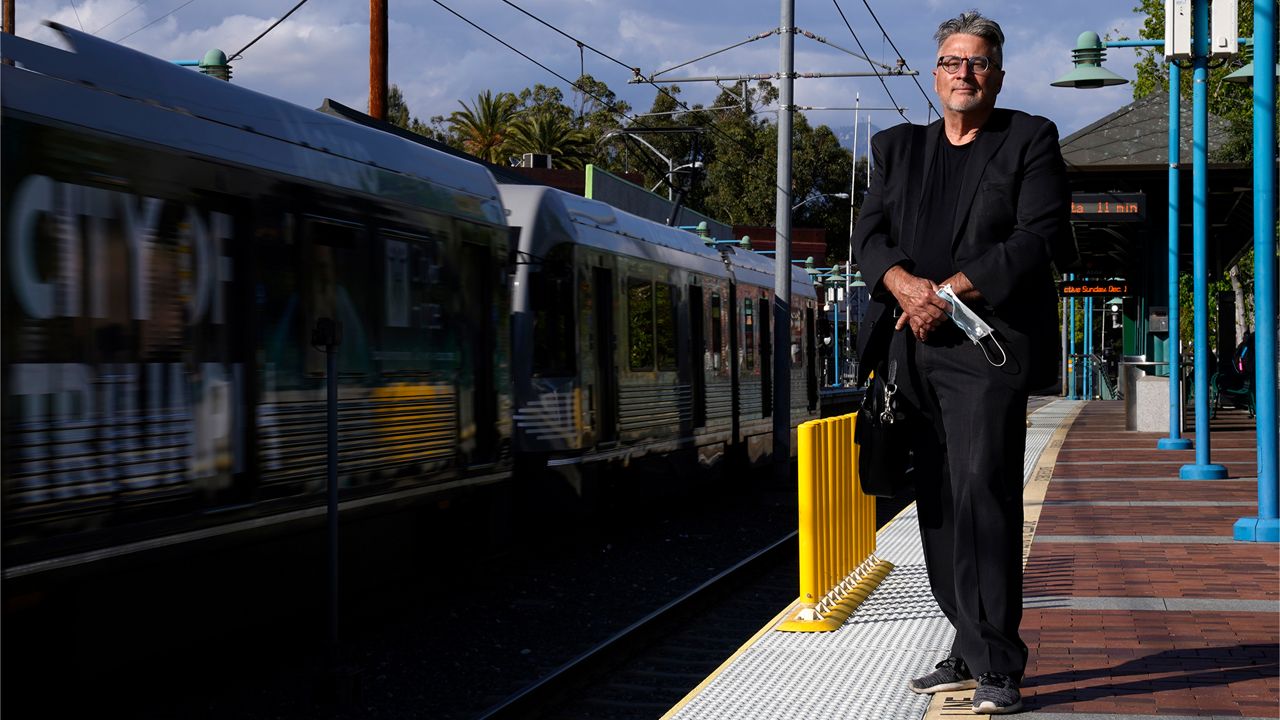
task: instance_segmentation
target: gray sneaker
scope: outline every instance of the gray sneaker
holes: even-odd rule
[[[972,712],[979,714],[1008,714],[1018,712],[1022,710],[1021,698],[1017,683],[1007,675],[1001,673],[989,672],[981,674],[978,678],[978,685],[973,697]]]
[[[938,692],[974,689],[977,685],[970,672],[962,659],[958,657],[949,657],[936,665],[934,671],[922,677],[909,681],[909,686],[912,691],[921,694],[932,694]]]

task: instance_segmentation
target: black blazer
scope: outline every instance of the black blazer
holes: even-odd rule
[[[953,261],[985,299],[972,308],[991,324],[1010,359],[1002,370],[1013,386],[1030,390],[1053,383],[1060,359],[1060,340],[1051,262],[1062,268],[1075,263],[1076,253],[1069,221],[1069,192],[1055,124],[1045,118],[997,107],[977,136],[960,186],[952,245]],[[874,174],[851,239],[854,255],[873,297],[860,324],[857,344],[862,378],[885,353],[894,321],[888,309],[896,303],[880,282],[888,268],[898,264],[911,271],[921,204],[944,123],[940,119],[926,127],[906,123],[883,131],[873,137]]]

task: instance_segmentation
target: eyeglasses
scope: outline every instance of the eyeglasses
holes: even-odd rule
[[[972,73],[979,75],[985,75],[998,64],[990,58],[985,56],[962,57],[951,55],[938,57],[936,65],[942,68],[949,74],[955,75],[959,70],[962,64],[967,62]]]

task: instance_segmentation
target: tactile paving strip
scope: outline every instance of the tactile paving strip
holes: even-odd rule
[[[914,504],[877,533],[877,556],[895,563],[895,568],[838,630],[828,633],[764,633],[683,706],[667,716],[676,720],[722,720],[726,718],[752,718],[756,720],[811,720],[815,718],[841,718],[851,720],[919,720],[924,717],[931,697],[910,692],[905,680],[928,673],[948,652],[955,633],[932,599],[920,544],[917,513]],[[1034,412],[1027,442],[1024,483],[1059,423],[1069,415],[1075,403],[1059,399]]]

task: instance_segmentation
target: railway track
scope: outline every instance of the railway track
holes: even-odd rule
[[[795,596],[797,537],[793,531],[643,618],[482,715],[483,720],[511,720],[517,718],[657,718],[696,685]]]
[[[657,610],[481,715],[481,720],[505,720],[545,718],[560,720],[648,720],[660,717],[796,598],[798,570],[797,534],[792,532],[753,554],[679,598]],[[877,508],[877,527],[881,526],[908,504],[911,497],[882,501]]]

